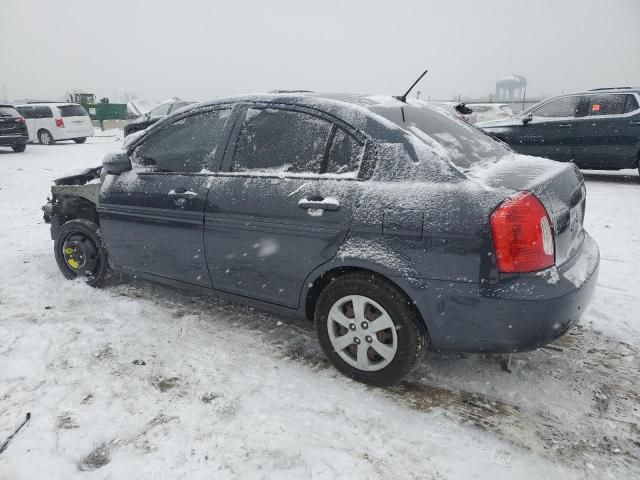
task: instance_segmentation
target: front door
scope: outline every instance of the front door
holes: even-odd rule
[[[117,176],[107,176],[101,191],[99,210],[102,234],[107,245],[111,261],[125,269],[207,287],[212,286],[206,265],[203,241],[204,206],[210,182],[209,173],[219,165],[230,127],[231,110],[227,108],[182,115],[145,138],[129,153],[134,170]]]
[[[580,98],[579,96],[567,96],[554,99],[533,110],[531,121],[518,127],[517,139],[512,146],[520,153],[548,158],[561,161],[571,161],[573,157],[573,147],[575,138],[574,121]]]
[[[357,178],[363,143],[331,121],[301,109],[285,109],[262,106],[246,108],[244,122],[237,122],[236,142],[227,149],[223,170],[212,182],[205,208],[205,246],[210,273],[215,289],[293,308],[298,306],[301,289],[310,272],[335,256],[346,235],[359,198],[360,182]]]

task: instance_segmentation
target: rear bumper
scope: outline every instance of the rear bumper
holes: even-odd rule
[[[424,319],[430,335],[431,347],[436,350],[479,352],[510,352],[531,350],[548,343],[564,334],[581,316],[587,307],[596,286],[599,267],[599,250],[594,240],[586,233],[581,250],[575,257],[558,269],[550,269],[536,274],[520,275],[502,279],[498,284],[486,285],[416,280],[412,283],[424,282],[420,288],[411,292]]]
[[[28,140],[28,136],[24,135],[0,135],[0,146],[7,146],[22,145],[26,144]]]
[[[51,132],[55,140],[67,140],[77,138],[92,137],[95,133],[93,126],[89,127],[73,128],[70,127],[63,130],[58,130]]]

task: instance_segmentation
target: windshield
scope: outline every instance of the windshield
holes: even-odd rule
[[[432,139],[444,147],[450,155],[450,159],[460,170],[466,170],[479,163],[485,163],[497,160],[511,153],[506,147],[477,128],[467,123],[442,113],[422,102],[414,102],[403,108],[406,122],[398,122],[395,117],[388,118],[401,127],[412,132],[428,145]],[[425,133],[429,138],[424,138]]]

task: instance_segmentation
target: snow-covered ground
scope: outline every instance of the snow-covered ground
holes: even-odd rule
[[[63,279],[54,261],[48,226],[43,223],[40,208],[49,193],[50,180],[70,170],[99,164],[104,153],[121,145],[118,133],[96,138],[83,145],[64,143],[46,147],[31,144],[23,155],[0,150],[0,443],[32,412],[32,419],[0,456],[0,479],[146,478],[225,479],[443,479],[640,478],[640,180],[636,171],[586,174],[588,193],[586,226],[599,243],[602,255],[601,272],[595,299],[578,326],[549,347],[511,357],[510,374],[500,368],[499,357],[432,353],[402,385],[388,389],[370,388],[348,380],[330,367],[319,351],[311,325],[251,311],[242,307],[135,280],[120,281],[101,291]]]

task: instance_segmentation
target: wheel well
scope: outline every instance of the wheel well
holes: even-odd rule
[[[40,128],[37,132],[38,136],[41,132],[45,132],[44,131],[51,133],[45,128]]]
[[[45,221],[48,217],[51,224],[51,232],[52,238],[55,238],[58,230],[64,223],[74,219],[85,219],[99,225],[99,218],[96,205],[89,200],[81,197],[69,195],[55,195],[54,202],[51,206],[50,211],[45,211]]]
[[[395,282],[382,274],[363,268],[346,266],[336,268],[323,273],[313,283],[307,292],[305,306],[305,315],[309,321],[314,321],[314,316],[316,303],[323,289],[335,279],[345,274],[359,272],[371,274],[393,284],[405,295],[410,305],[412,305],[416,314],[422,321],[426,329],[426,324],[415,304],[402,288]]]

